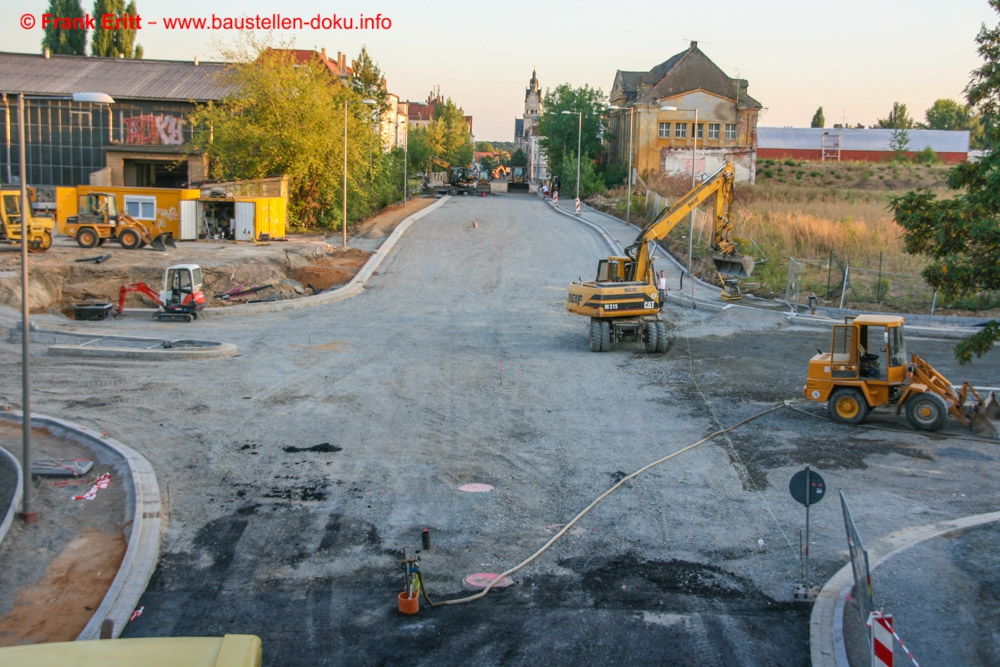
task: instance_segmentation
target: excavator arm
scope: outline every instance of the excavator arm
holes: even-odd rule
[[[715,258],[716,268],[721,276],[748,277],[753,269],[753,259],[740,257],[737,252],[737,245],[728,239],[732,228],[732,211],[735,171],[732,162],[727,162],[724,166],[670,207],[664,210],[656,219],[641,230],[634,243],[626,248],[626,253],[634,262],[634,280],[651,282],[652,278],[646,275],[652,270],[647,244],[663,239],[698,206],[715,197],[714,213],[713,250],[717,253]]]
[[[145,295],[151,299],[160,307],[164,305],[160,298],[159,293],[143,282],[121,285],[119,292],[119,299],[117,312],[120,314],[124,311],[124,306],[128,293],[133,292],[139,292]]]

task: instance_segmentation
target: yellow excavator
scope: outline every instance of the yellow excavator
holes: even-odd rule
[[[740,298],[740,278],[751,276],[754,266],[754,258],[738,254],[736,243],[729,240],[732,224],[731,216],[735,171],[732,163],[728,162],[646,226],[626,249],[624,257],[610,257],[600,260],[595,281],[574,281],[569,288],[566,305],[568,312],[590,317],[590,347],[593,352],[608,351],[615,342],[643,342],[647,352],[665,352],[667,345],[666,325],[659,315],[660,305],[652,257],[656,241],[664,238],[697,207],[714,197],[713,260],[718,274],[723,283],[723,298],[729,300]]]

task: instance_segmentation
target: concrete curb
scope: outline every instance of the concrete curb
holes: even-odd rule
[[[810,619],[810,646],[811,664],[815,667],[840,667],[844,664],[838,660],[838,644],[843,655],[843,638],[838,629],[843,630],[837,619],[838,602],[844,589],[854,587],[852,563],[847,563],[823,586],[814,603]],[[992,512],[903,529],[874,541],[868,548],[869,566],[872,571],[899,553],[930,539],[943,536],[1000,520],[1000,512]],[[841,615],[844,607],[840,607]]]
[[[7,511],[0,522],[0,543],[1,545],[11,526],[18,507],[21,506],[23,497],[23,469],[15,456],[9,452],[4,447],[0,447],[0,455],[6,459],[6,464],[10,465],[15,472],[17,478],[14,493]]]
[[[79,357],[112,357],[130,359],[159,360],[193,360],[232,357],[238,355],[238,348],[234,344],[190,339],[167,339],[109,335],[90,334],[52,329],[41,329],[31,328],[31,342],[49,345],[49,354]],[[20,341],[22,329],[20,324],[8,331],[11,341]],[[104,342],[112,343],[120,340],[120,346],[96,344]]]
[[[99,459],[101,454],[113,463],[126,490],[126,497],[132,500],[131,506],[127,501],[123,523],[128,533],[127,548],[117,574],[104,598],[77,640],[100,639],[102,626],[106,619],[113,621],[113,637],[119,636],[132,615],[157,565],[161,539],[161,501],[155,473],[148,460],[136,451],[113,439],[107,438],[95,431],[63,420],[32,413],[31,426],[44,426],[56,433],[62,433],[71,439],[91,448]],[[1,418],[23,423],[23,412],[13,411],[8,413],[0,413]]]

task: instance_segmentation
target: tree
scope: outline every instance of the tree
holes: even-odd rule
[[[130,0],[126,7],[125,0],[95,0],[93,15],[98,18],[107,15],[119,16],[115,26],[107,29],[103,28],[100,20],[97,21],[97,27],[92,34],[91,55],[98,57],[121,57],[141,59],[144,53],[141,45],[135,45],[138,12],[135,0]]]
[[[458,106],[449,98],[443,102],[436,104],[434,117],[424,130],[424,138],[432,154],[454,165],[468,166],[472,163],[473,155],[473,148],[471,131],[462,108]]]
[[[495,148],[491,142],[483,141],[477,141],[475,145],[475,151],[485,153],[495,153]]]
[[[878,119],[875,128],[892,129],[892,134],[889,145],[894,154],[892,160],[897,161],[905,159],[905,154],[909,146],[909,130],[914,127],[914,120],[908,115],[906,105],[894,101],[892,110],[886,119]]]
[[[43,51],[47,48],[52,54],[65,55],[85,55],[86,43],[86,30],[74,29],[64,29],[55,25],[49,25],[44,28],[44,36],[42,42]],[[84,18],[84,11],[79,0],[51,0],[46,12],[54,16],[64,18]]]
[[[957,131],[966,130],[970,132],[970,148],[977,149],[985,148],[983,141],[983,126],[981,118],[973,112],[969,105],[963,105],[953,99],[937,99],[932,106],[925,111],[926,123],[922,126],[928,129],[936,129]]]
[[[822,106],[820,106],[815,113],[812,119],[810,127],[815,128],[821,128],[825,127],[825,119]]]
[[[1000,178],[1000,26],[988,28],[984,24],[976,38],[983,65],[974,71],[965,92],[970,108],[978,112],[983,121],[985,143],[990,150],[978,162],[962,162],[949,171],[948,185],[955,195],[942,200],[928,190],[911,191],[890,201],[897,222],[903,229],[904,248],[908,253],[925,255],[931,260],[922,274],[929,284],[938,289],[947,300],[954,300],[986,290],[1000,290],[1000,264],[995,260],[1000,254],[1000,190],[995,185]],[[992,320],[979,331],[960,342],[955,349],[956,360],[964,364],[987,353],[1000,338],[1000,321]],[[990,7],[1000,13],[1000,0],[989,0]]]
[[[379,119],[389,111],[388,93],[386,89],[384,76],[379,67],[372,59],[364,45],[361,50],[353,68],[353,82],[357,91],[361,94],[364,99],[375,100]]]
[[[895,101],[887,119],[878,119],[874,128],[885,129],[912,129],[914,126],[914,121],[908,114],[906,105]]]
[[[527,166],[527,157],[521,148],[517,148],[512,154],[509,161],[510,166],[520,166],[522,167]]]
[[[381,152],[376,126],[371,120],[372,111],[353,86],[345,86],[316,58],[306,64],[295,62],[289,49],[270,49],[267,41],[248,33],[241,36],[242,41],[222,54],[232,64],[227,72],[235,91],[221,103],[204,106],[188,117],[196,129],[195,145],[207,153],[212,177],[222,180],[247,179],[284,175],[288,178],[290,219],[293,226],[340,228],[342,213],[342,183],[344,159],[344,105],[348,111],[348,220],[361,218],[385,203],[386,196],[401,195],[402,172],[400,159]]]
[[[574,88],[564,83],[547,92],[545,97],[547,113],[539,118],[539,146],[545,152],[550,173],[559,175],[563,170],[564,155],[570,152],[575,156],[579,138],[583,160],[599,158],[603,150],[603,139],[606,129],[606,98],[601,90],[593,89],[586,85],[581,88]],[[581,121],[578,112],[582,114],[582,132],[579,128]],[[567,187],[564,179],[561,187]],[[573,163],[575,171],[575,158]]]

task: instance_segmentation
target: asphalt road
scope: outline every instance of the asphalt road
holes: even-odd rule
[[[862,532],[880,536],[910,525],[995,510],[994,495],[971,492],[995,486],[996,444],[975,440],[953,422],[941,438],[915,433],[897,415],[875,413],[862,429],[829,423],[822,407],[800,400],[807,360],[829,337],[822,329],[791,326],[780,312],[667,308],[673,339],[665,356],[649,356],[637,346],[599,354],[589,352],[586,321],[564,312],[565,287],[609,252],[597,235],[530,196],[455,199],[411,228],[360,296],[334,304],[251,317],[202,318],[189,325],[135,319],[93,324],[93,329],[156,337],[182,326],[185,337],[233,342],[241,352],[236,358],[194,362],[155,363],[61,358],[36,350],[32,363],[33,410],[97,429],[143,453],[157,470],[167,524],[160,564],[141,603],[145,613],[125,629],[124,637],[253,633],[263,637],[265,664],[577,664],[808,665],[809,605],[793,601],[797,583],[820,583],[847,562],[843,522],[835,497],[811,508],[809,569],[799,559],[806,514],[788,493],[788,479],[807,464],[824,476],[830,493],[843,488]],[[507,570],[536,552],[563,525],[626,474],[789,399],[793,402],[678,456],[627,483],[584,517],[573,531],[512,577],[516,584],[470,603],[399,615],[395,597],[402,587],[401,550],[419,551],[422,529],[429,529],[432,548],[420,554],[425,586],[434,601],[465,597],[464,577]],[[996,385],[996,358],[960,370],[950,361],[953,342],[911,338],[908,343],[953,381]],[[1,399],[19,404],[19,346],[0,347]],[[461,491],[472,482],[494,487],[484,494]]]

